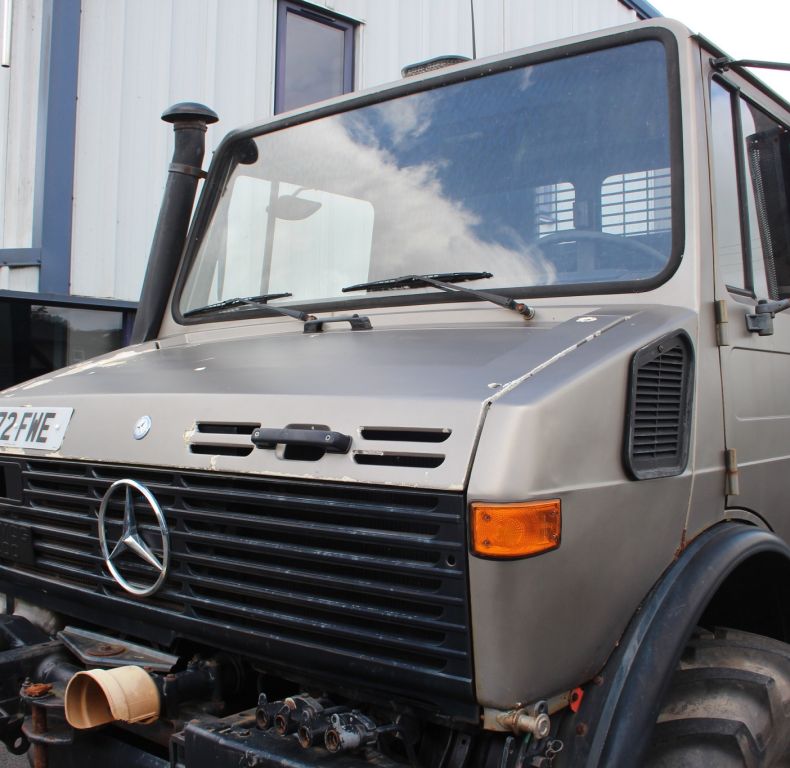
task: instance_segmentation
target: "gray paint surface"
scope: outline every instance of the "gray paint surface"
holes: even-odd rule
[[[7,390],[0,402],[10,405],[70,405],[76,409],[58,457],[77,459],[99,453],[102,460],[212,470],[248,472],[364,482],[379,482],[461,490],[464,486],[481,419],[489,403],[537,369],[574,350],[581,342],[622,322],[624,315],[603,315],[594,323],[567,321],[528,324],[513,314],[513,322],[433,328],[429,326],[388,327],[373,315],[374,331],[333,330],[305,336],[299,322],[259,324],[260,333],[236,338],[213,338],[210,332],[186,342],[153,343],[125,349]],[[197,422],[252,423],[278,428],[291,424],[318,424],[353,436],[350,455],[327,455],[318,462],[288,461],[271,451],[256,450],[246,457],[190,453]],[[447,454],[438,468],[360,466],[353,461],[354,450],[426,452],[426,446],[362,440],[362,427],[434,428],[450,431],[450,437],[429,452]],[[141,415],[150,415],[154,426],[145,441],[133,440],[132,427]],[[200,437],[231,445],[250,445],[249,436]]]

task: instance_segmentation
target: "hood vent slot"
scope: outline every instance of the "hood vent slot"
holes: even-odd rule
[[[451,430],[447,429],[415,428],[387,427],[361,427],[361,433],[362,439],[382,441],[414,442],[441,443],[447,440],[451,434]]]
[[[364,450],[355,451],[353,457],[356,464],[416,468],[436,468],[445,462],[445,455],[440,453],[426,453],[422,446],[427,443],[436,444],[445,442],[451,436],[451,430],[446,428],[398,427],[367,426],[360,428],[360,436],[372,444]],[[372,446],[376,442],[388,444],[384,446],[376,446],[377,450]],[[399,442],[400,446],[392,445]]]
[[[634,356],[632,364],[624,457],[626,468],[634,479],[644,479],[677,475],[685,470],[688,458],[694,369],[692,343],[686,332],[678,331],[654,342],[638,351]]]
[[[260,423],[224,423],[198,422],[196,432],[203,434],[243,435],[251,435],[254,430],[260,427]]]
[[[236,446],[213,444],[190,444],[190,452],[194,454],[213,455],[238,456],[242,457],[250,455],[253,449],[253,446]]]
[[[250,442],[249,437],[255,429],[260,427],[260,423],[197,422],[195,431],[189,441],[189,448],[191,453],[205,455],[217,455],[243,457],[250,455],[255,448]]]
[[[441,465],[445,461],[445,456],[441,455],[434,455],[407,453],[376,453],[354,452],[354,460],[357,464],[370,465],[405,467],[435,468]]]

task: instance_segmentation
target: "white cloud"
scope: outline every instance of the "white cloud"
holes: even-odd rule
[[[314,178],[313,158],[322,157],[320,177],[316,177],[314,186],[371,202],[375,211],[378,243],[385,244],[387,255],[386,273],[376,277],[388,277],[417,272],[489,270],[495,274],[492,285],[544,283],[553,281],[553,269],[549,263],[537,256],[516,232],[503,233],[512,243],[511,247],[480,238],[474,229],[479,223],[478,215],[445,193],[440,176],[440,166],[434,161],[399,167],[394,155],[373,141],[373,133],[365,133],[365,143],[357,142],[340,120],[326,120],[302,125],[298,131],[283,131],[275,140],[282,145],[271,144],[262,146],[267,176],[299,184]],[[416,113],[407,113],[400,127],[417,118]],[[358,134],[359,125],[355,125],[353,131]]]

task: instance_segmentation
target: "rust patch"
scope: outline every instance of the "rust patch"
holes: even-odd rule
[[[123,653],[126,651],[126,647],[120,644],[108,643],[99,643],[85,649],[85,653],[95,656],[102,657],[106,657],[115,656]]]
[[[52,684],[46,683],[30,683],[22,686],[22,694],[31,698],[39,698],[49,693],[53,687]]]

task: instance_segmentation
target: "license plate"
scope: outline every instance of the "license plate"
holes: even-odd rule
[[[0,404],[0,447],[34,448],[51,451],[59,449],[64,439],[66,430],[74,409],[62,407],[40,408],[5,408]]]
[[[0,522],[0,559],[8,560],[18,563],[30,565],[34,565],[34,556],[32,530],[29,526],[6,522]]]

